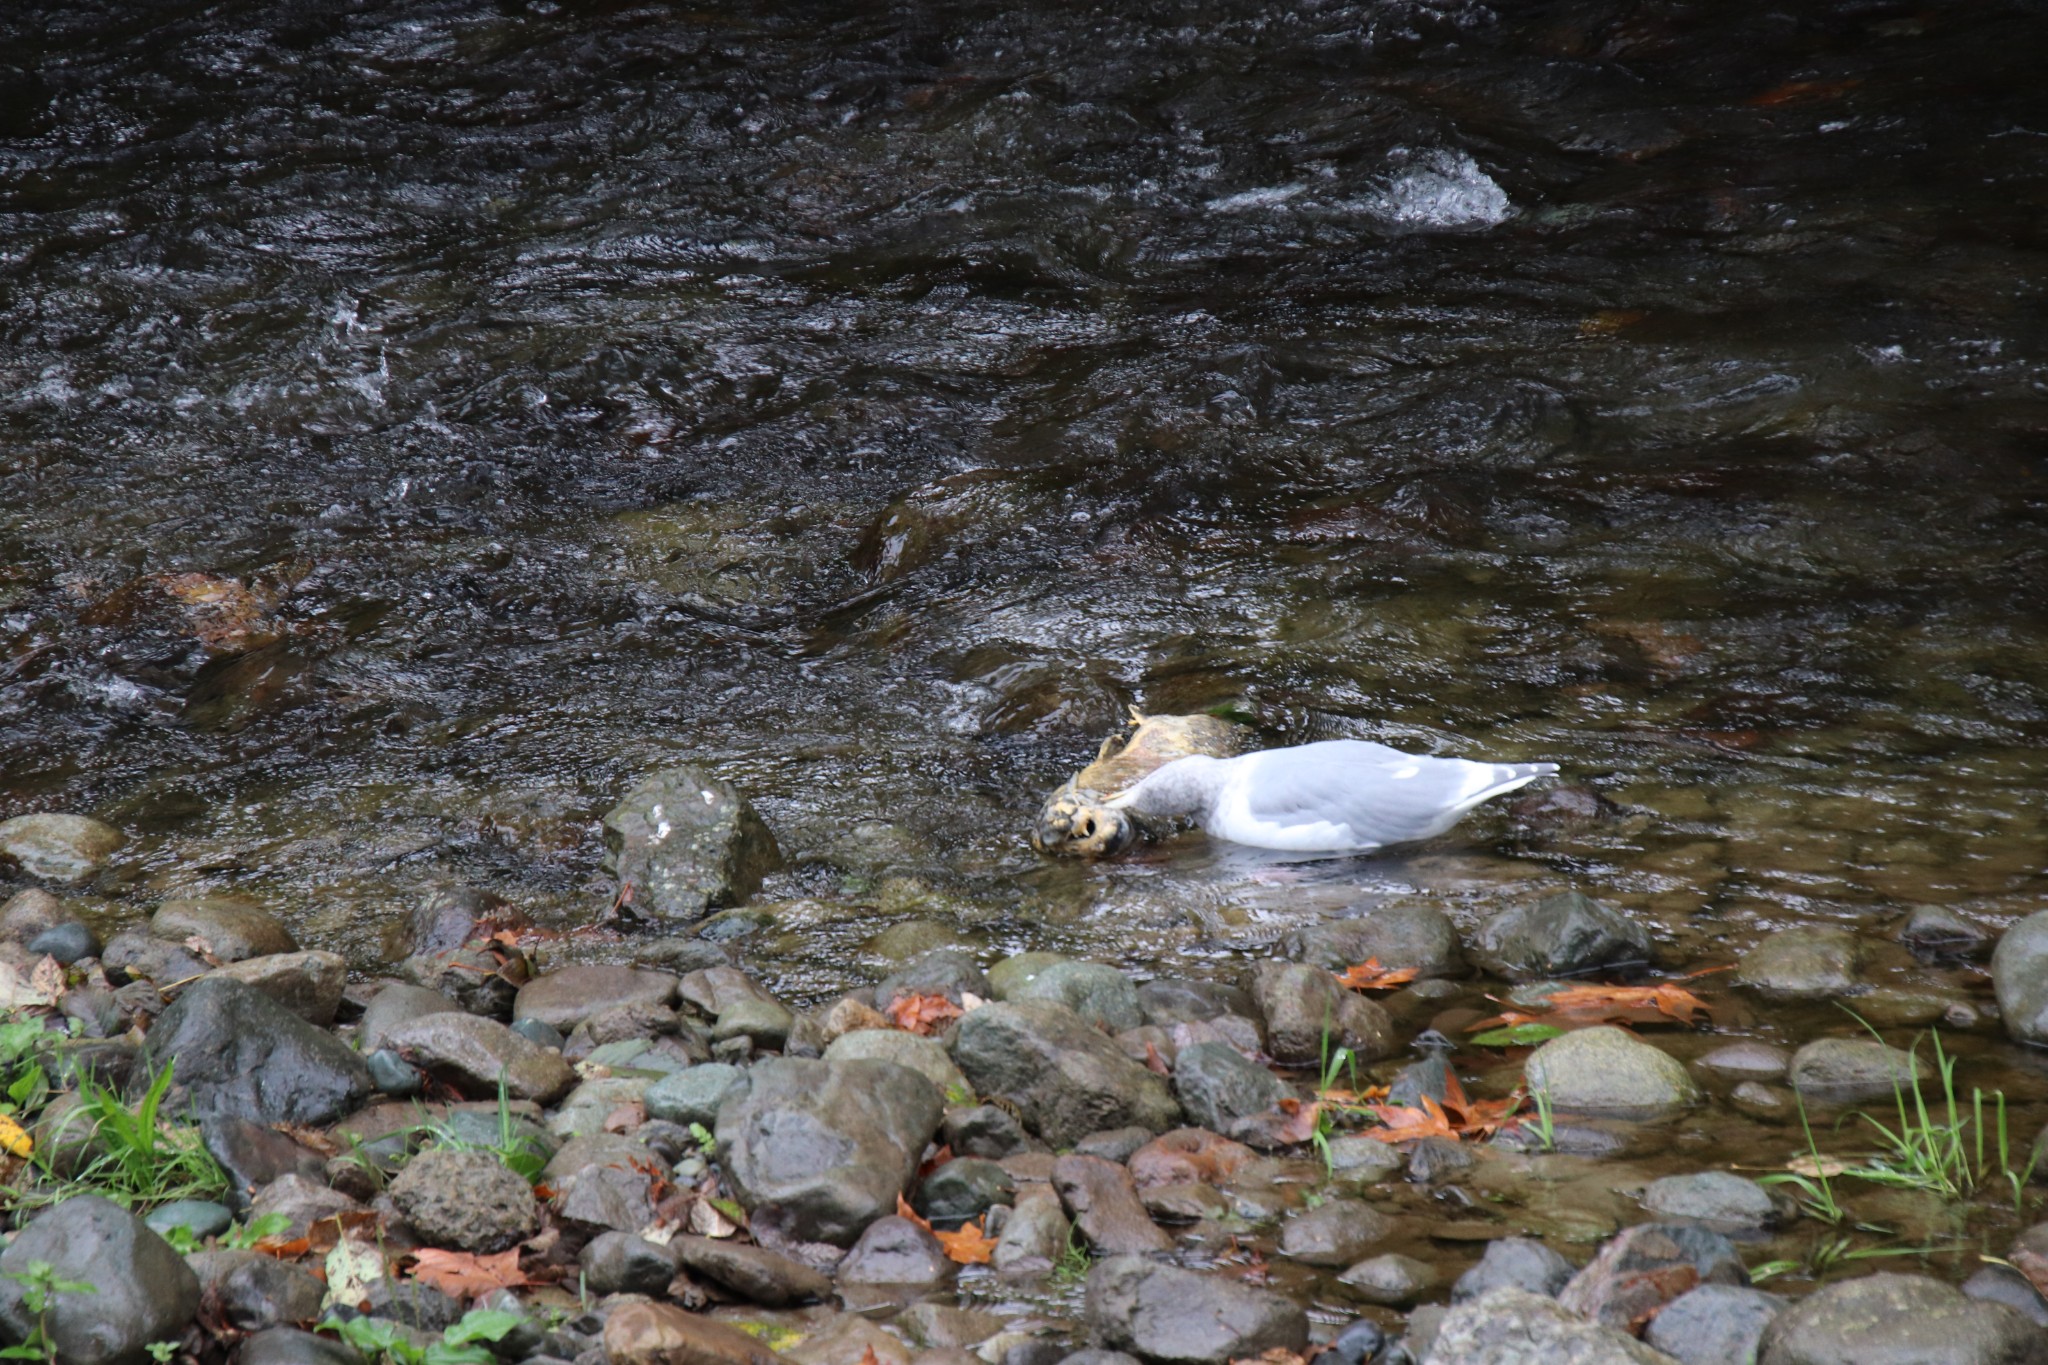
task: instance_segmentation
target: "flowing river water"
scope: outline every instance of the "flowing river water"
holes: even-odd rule
[[[1136,971],[1228,976],[1292,926],[1365,900],[1426,899],[1464,925],[1546,889],[1579,888],[1650,925],[1667,968],[1722,965],[1780,926],[1837,922],[1882,943],[1912,908],[1943,905],[1993,931],[2045,903],[2048,853],[2048,105],[2034,4],[1602,2],[1200,0],[1196,5],[759,5],[18,1],[0,13],[0,816],[63,808],[111,819],[134,839],[103,909],[117,921],[178,890],[245,892],[369,970],[401,910],[448,880],[490,887],[552,924],[586,923],[610,900],[596,820],[641,773],[686,757],[748,792],[789,857],[746,958],[794,1001],[817,1002],[880,973],[871,938],[893,920],[937,919],[986,948],[1076,951]],[[1049,862],[1024,840],[1040,796],[1086,760],[1132,704],[1162,712],[1228,707],[1273,743],[1352,735],[1450,755],[1553,760],[1620,810],[1589,828],[1550,829],[1495,810],[1402,857],[1284,862],[1184,840],[1117,863]],[[1988,1023],[1953,1032],[1964,1082],[2010,1093],[2030,1139],[2048,1091],[2040,1062]],[[1780,1162],[1797,1139],[1710,1109],[1678,1126],[1683,1165]],[[1723,1032],[1794,1043],[1844,1021],[1714,988]],[[1874,980],[1982,1007],[1981,971],[1878,955]],[[214,593],[203,640],[176,606]]]

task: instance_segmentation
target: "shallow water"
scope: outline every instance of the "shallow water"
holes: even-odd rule
[[[860,947],[884,918],[949,919],[990,947],[1063,947],[1148,971],[1228,972],[1295,922],[1370,897],[1424,896],[1465,925],[1534,889],[1574,885],[1645,917],[1673,965],[1725,962],[1775,924],[1833,919],[1881,934],[1912,905],[1947,904],[1993,929],[2043,903],[2048,781],[2048,430],[2042,421],[2048,117],[2031,6],[1410,3],[1095,7],[753,6],[743,15],[635,3],[27,4],[0,13],[0,808],[98,812],[139,836],[106,910],[117,919],[176,889],[247,891],[368,967],[395,912],[440,880],[486,884],[555,922],[583,922],[609,901],[596,820],[639,773],[680,756],[706,760],[753,796],[791,860],[767,898],[803,901],[751,961],[804,1001],[874,974]],[[1023,838],[1041,794],[1086,760],[1132,702],[1158,712],[1234,706],[1275,742],[1354,734],[1441,753],[1555,760],[1625,809],[1619,821],[1559,835],[1487,812],[1433,847],[1397,857],[1285,864],[1188,841],[1123,864],[1048,864]],[[240,633],[200,649],[156,576],[193,573],[247,585]],[[2017,1093],[2040,1068],[1986,1031],[1971,1066]],[[1792,1039],[1841,1021],[1751,1007],[1759,1035]],[[1922,980],[1981,1002],[1982,978],[1947,971]]]

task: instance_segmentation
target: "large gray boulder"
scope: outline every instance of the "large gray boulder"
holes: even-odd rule
[[[2008,1306],[1968,1298],[1955,1288],[1925,1276],[1886,1273],[1829,1284],[1779,1314],[1762,1333],[1757,1360],[1764,1365],[2039,1365],[2048,1362],[2048,1334]]]
[[[1381,1005],[1342,987],[1328,970],[1299,964],[1265,962],[1253,970],[1248,987],[1266,1027],[1268,1053],[1282,1065],[1315,1066],[1342,1049],[1349,1049],[1359,1060],[1369,1061],[1392,1055],[1398,1044],[1390,1016]]]
[[[143,1044],[143,1061],[148,1068],[174,1067],[174,1080],[189,1092],[192,1110],[199,1115],[224,1114],[268,1125],[287,1124],[320,1127],[334,1122],[360,1106],[372,1089],[367,1067],[359,1056],[335,1036],[309,1024],[251,986],[226,977],[209,977],[190,986],[161,1016]]]
[[[1647,930],[1621,914],[1577,892],[1564,892],[1498,913],[1482,927],[1472,954],[1488,971],[1511,980],[1522,981],[1572,975],[1622,963],[1641,962],[1649,957],[1651,943]]]
[[[1163,1079],[1123,1054],[1113,1041],[1065,1006],[1046,1002],[986,1005],[967,1014],[954,1031],[952,1056],[979,1095],[1006,1099],[1017,1106],[1027,1124],[1054,1147],[1068,1147],[1091,1132],[1127,1127],[1164,1131],[1179,1122],[1179,1108]]]
[[[1221,1275],[1209,1275],[1155,1262],[1140,1255],[1113,1256],[1097,1264],[1087,1278],[1085,1313],[1092,1336],[1101,1344],[1164,1365],[1220,1365],[1277,1348],[1301,1353],[1306,1348],[1308,1323],[1304,1310],[1288,1298]]]
[[[1282,957],[1339,972],[1373,959],[1387,969],[1413,969],[1423,978],[1453,976],[1465,971],[1464,956],[1456,929],[1443,912],[1419,903],[1376,907],[1355,916],[1324,921],[1296,931],[1282,941]]]
[[[1698,1101],[1701,1091],[1683,1064],[1630,1032],[1613,1026],[1598,1026],[1565,1034],[1540,1045],[1524,1064],[1529,1091],[1545,1093],[1556,1110],[1636,1119],[1688,1106]]]
[[[2048,1044],[2048,909],[2030,915],[2010,927],[1999,941],[1992,958],[1992,974],[2001,1013],[2007,1032],[2018,1042],[2039,1045]]]
[[[30,1265],[48,1262],[55,1279],[92,1286],[89,1290],[59,1290],[42,1316],[41,1325],[59,1360],[75,1365],[141,1365],[150,1359],[145,1349],[150,1342],[182,1337],[201,1300],[200,1281],[175,1250],[126,1209],[102,1197],[83,1194],[40,1212],[0,1253],[0,1335],[19,1343],[38,1324],[23,1300]]]
[[[736,1090],[721,1107],[715,1124],[720,1156],[732,1192],[751,1214],[756,1230],[770,1229],[792,1240],[850,1246],[868,1224],[895,1211],[897,1198],[907,1190],[943,1111],[942,1095],[922,1074],[890,1063],[862,1059],[831,1063],[814,1059],[770,1058],[749,1068],[744,1089]]]
[[[556,1052],[542,1047],[495,1020],[460,1012],[443,1012],[421,1016],[387,1031],[384,1045],[471,1099],[495,1098],[502,1080],[509,1098],[551,1104],[563,1098],[578,1082],[574,1069]]]
[[[81,885],[90,880],[126,841],[120,830],[90,817],[64,813],[43,813],[14,817],[0,822],[0,866],[11,864],[29,876],[58,885]]]
[[[1554,1299],[1515,1287],[1495,1289],[1452,1308],[1443,1320],[1422,1365],[1568,1365],[1678,1365],[1674,1358],[1641,1342],[1619,1330],[1590,1322],[1565,1309]]]
[[[627,914],[657,921],[695,921],[713,910],[742,903],[758,889],[763,878],[781,863],[773,835],[741,794],[729,784],[694,765],[683,764],[654,773],[633,790],[602,820],[607,853],[604,866],[619,877]]]

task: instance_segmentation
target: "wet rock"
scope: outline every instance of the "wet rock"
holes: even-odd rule
[[[1031,1150],[1032,1143],[1019,1120],[1004,1110],[989,1104],[967,1109],[949,1110],[944,1121],[944,1133],[947,1144],[958,1154],[997,1160]]]
[[[981,970],[973,953],[965,948],[947,947],[925,953],[884,979],[874,990],[874,1003],[883,1010],[903,995],[943,995],[956,1004],[961,1004],[964,995],[971,994],[985,1000],[992,997],[992,989],[987,977]]]
[[[1674,1298],[1702,1284],[1747,1285],[1748,1275],[1733,1245],[1722,1234],[1691,1224],[1641,1224],[1626,1229],[1607,1243],[1587,1266],[1577,1272],[1558,1295],[1558,1302],[1572,1312],[1614,1328],[1628,1330]]]
[[[1408,1144],[1407,1179],[1413,1183],[1426,1186],[1439,1184],[1458,1179],[1475,1166],[1478,1159],[1472,1150],[1455,1139],[1430,1137]]]
[[[1429,1292],[1437,1283],[1437,1273],[1433,1267],[1415,1258],[1395,1253],[1387,1253],[1358,1262],[1336,1278],[1351,1298],[1380,1306],[1403,1306],[1411,1304]]]
[[[452,951],[505,929],[522,929],[531,925],[528,917],[509,901],[487,890],[464,885],[432,889],[413,908],[405,921],[403,955],[435,955]]]
[[[25,875],[40,881],[63,886],[79,886],[89,881],[127,841],[120,830],[90,817],[60,813],[24,815],[0,821],[0,866],[13,865]]]
[[[441,1290],[417,1281],[402,1281],[386,1277],[370,1282],[364,1293],[364,1311],[370,1316],[392,1321],[431,1335],[440,1333],[460,1320],[466,1311],[463,1304]]]
[[[1914,909],[1896,935],[1898,941],[1923,960],[1979,958],[1992,949],[1991,936],[1982,928],[1946,907],[1923,905]]]
[[[1783,1298],[1747,1287],[1715,1284],[1701,1286],[1675,1298],[1658,1313],[1644,1332],[1645,1341],[1687,1365],[1719,1365],[1752,1361],[1765,1328],[1787,1304]]]
[[[1072,1225],[1058,1196],[1047,1184],[1024,1187],[999,1234],[991,1262],[997,1273],[1010,1276],[1042,1275],[1050,1272],[1067,1250]]]
[[[211,972],[207,976],[237,980],[263,993],[297,1016],[320,1028],[330,1027],[336,1016],[347,980],[346,961],[338,954],[322,951],[264,955],[230,963]]]
[[[149,934],[162,941],[183,944],[197,938],[202,946],[197,949],[227,963],[258,957],[297,952],[301,946],[279,919],[259,906],[238,898],[223,896],[173,899],[163,902],[149,920]]]
[[[540,1226],[541,1209],[530,1185],[490,1152],[434,1148],[414,1156],[391,1184],[389,1194],[413,1226],[430,1245],[483,1253],[498,1253],[532,1235]]]
[[[691,1273],[718,1284],[752,1302],[769,1307],[784,1307],[829,1299],[832,1282],[810,1266],[767,1249],[731,1241],[685,1236],[671,1243],[682,1265]]]
[[[243,1340],[232,1359],[235,1365],[361,1365],[361,1355],[336,1337],[316,1334],[289,1327],[273,1327],[254,1333]]]
[[[1149,1130],[1135,1127],[1102,1130],[1086,1135],[1073,1144],[1072,1152],[1079,1155],[1093,1156],[1120,1165],[1126,1163],[1135,1152],[1149,1143],[1154,1135]]]
[[[652,1155],[643,1148],[634,1165],[609,1164],[603,1161],[587,1161],[563,1176],[550,1176],[557,1192],[553,1205],[558,1220],[567,1227],[592,1236],[606,1231],[635,1232],[649,1224],[655,1216],[654,1177],[644,1168],[653,1166]]]
[[[514,1018],[540,1020],[565,1033],[599,1012],[618,1006],[635,1005],[672,1006],[676,1000],[679,978],[670,973],[613,965],[571,965],[536,977],[518,989],[513,1006]]]
[[[27,948],[32,955],[50,957],[66,967],[85,958],[96,957],[103,946],[88,925],[73,921],[51,926],[41,931],[28,941]]]
[[[1363,1062],[1391,1055],[1398,1046],[1391,1019],[1381,1006],[1341,987],[1327,970],[1295,964],[1267,963],[1254,969],[1249,989],[1263,1018],[1270,1055],[1283,1065],[1313,1065],[1340,1047],[1348,1048]]]
[[[605,1231],[585,1245],[577,1259],[587,1291],[598,1294],[634,1293],[658,1296],[664,1293],[675,1274],[676,1259],[670,1249],[626,1232]]]
[[[845,1312],[825,1317],[803,1340],[788,1348],[785,1356],[795,1365],[898,1365],[912,1365],[912,1353],[898,1337],[857,1313]]]
[[[176,1082],[187,1089],[197,1115],[224,1114],[268,1124],[327,1125],[357,1108],[371,1091],[368,1072],[359,1056],[337,1037],[312,1026],[246,984],[223,978],[208,978],[195,983],[164,1011],[144,1043],[143,1060],[151,1068],[175,1066]]]
[[[1166,1027],[1181,1023],[1208,1021],[1224,1015],[1250,1016],[1256,1010],[1249,993],[1237,987],[1215,982],[1159,978],[1138,986],[1139,1003],[1147,1024]]]
[[[1214,1187],[1203,1183],[1191,1182],[1180,1184],[1151,1186],[1140,1189],[1139,1196],[1147,1212],[1157,1222],[1170,1225],[1180,1225],[1227,1217],[1232,1213],[1232,1202]]]
[[[1005,1000],[1015,991],[1025,988],[1041,973],[1053,967],[1073,960],[1064,955],[1050,952],[1027,951],[1002,959],[989,968],[986,975],[990,985],[990,999]]]
[[[1735,974],[1738,982],[1774,999],[1825,999],[1854,993],[1863,985],[1859,973],[1863,949],[1856,935],[1841,927],[1826,925],[1800,925],[1777,929],[1743,954]]]
[[[1206,1130],[1185,1127],[1163,1134],[1132,1156],[1127,1163],[1135,1182],[1142,1187],[1195,1182],[1224,1185],[1258,1157],[1250,1148]]]
[[[1399,1150],[1392,1145],[1369,1137],[1352,1136],[1331,1139],[1328,1149],[1328,1165],[1332,1178],[1355,1184],[1376,1182],[1387,1178],[1404,1167],[1405,1159]]]
[[[739,1067],[718,1063],[705,1063],[661,1078],[648,1087],[641,1099],[650,1118],[687,1125],[696,1124],[708,1127],[715,1122],[720,1107],[744,1082],[745,1072]]]
[[[397,975],[412,984],[440,992],[456,1002],[466,1012],[501,1021],[510,1020],[517,993],[532,976],[531,965],[521,950],[489,944],[462,947],[440,954],[411,956],[398,963]]]
[[[194,1239],[204,1239],[226,1231],[233,1221],[232,1209],[223,1204],[208,1200],[178,1200],[160,1206],[149,1213],[144,1220],[146,1225],[160,1236],[168,1237],[173,1229],[181,1228]]]
[[[1827,1285],[1777,1315],[1763,1331],[1757,1358],[1760,1365],[1868,1365],[1874,1361],[1938,1361],[1945,1365],[2016,1365],[2048,1359],[2048,1339],[2020,1314],[2001,1305],[1969,1299],[1952,1287],[1925,1276],[1883,1273]]]
[[[914,1205],[920,1215],[936,1225],[951,1227],[980,1216],[994,1204],[1007,1204],[1015,1195],[1015,1182],[997,1162],[970,1157],[957,1157],[933,1169],[919,1185]]]
[[[1145,1021],[1134,985],[1123,973],[1098,962],[1063,961],[1048,967],[1004,992],[999,998],[1012,1003],[1041,1001],[1064,1005],[1092,1025],[1112,1034],[1138,1026]]]
[[[114,934],[103,946],[101,961],[113,980],[125,976],[167,987],[205,976],[213,966],[182,946],[154,938],[141,930],[129,929]]]
[[[1672,1358],[1620,1331],[1587,1321],[1566,1310],[1554,1299],[1510,1287],[1494,1290],[1452,1308],[1443,1319],[1425,1358],[1430,1365],[1531,1365],[1535,1362],[1569,1362],[1573,1365],[1672,1365]]]
[[[605,1319],[603,1330],[603,1360],[609,1365],[785,1365],[784,1358],[747,1333],[726,1323],[664,1303],[630,1302],[615,1308]]]
[[[199,1279],[171,1247],[125,1208],[97,1195],[78,1195],[37,1213],[0,1252],[0,1334],[19,1343],[39,1324],[60,1360],[70,1365],[133,1365],[146,1359],[144,1348],[150,1342],[181,1337],[200,1303]],[[57,1279],[92,1285],[90,1292],[56,1292],[42,1315],[31,1314],[24,1300],[30,1265],[46,1262]]]
[[[743,999],[732,1002],[719,1013],[711,1032],[714,1045],[740,1038],[746,1038],[756,1050],[779,1050],[785,1045],[796,1022],[795,1014],[776,1000]]]
[[[385,1045],[445,1084],[451,1085],[466,1097],[478,1099],[497,1096],[501,1078],[510,1097],[549,1105],[564,1096],[576,1084],[576,1073],[560,1056],[539,1047],[497,1021],[465,1013],[440,1013],[419,1017],[387,1031]]]
[[[837,1270],[837,1280],[843,1284],[869,1284],[927,1286],[951,1282],[958,1269],[931,1233],[911,1220],[893,1215],[874,1220],[858,1237]]]
[[[2037,1045],[2048,1044],[2048,909],[2034,913],[2011,926],[2000,939],[1992,957],[1992,975],[2002,1017],[2008,1034],[2018,1042]]]
[[[1577,892],[1564,892],[1497,914],[1482,928],[1472,953],[1488,971],[1514,981],[1570,976],[1620,964],[1647,961],[1651,946],[1647,930],[1617,912]]]
[[[546,1124],[548,1132],[564,1140],[605,1130],[609,1122],[623,1109],[631,1113],[631,1106],[639,1106],[644,1115],[644,1097],[651,1084],[646,1077],[612,1076],[593,1076],[577,1085],[561,1102]]]
[[[1306,1264],[1327,1267],[1347,1266],[1359,1260],[1394,1231],[1394,1222],[1359,1200],[1333,1199],[1290,1219],[1282,1228],[1279,1249],[1283,1255]]]
[[[1306,1348],[1308,1323],[1304,1310],[1285,1297],[1221,1276],[1206,1275],[1134,1256],[1114,1256],[1097,1264],[1087,1278],[1085,1313],[1093,1336],[1106,1345],[1161,1365],[1219,1365],[1276,1348],[1298,1352]]]
[[[1633,1034],[1614,1026],[1600,1026],[1571,1032],[1542,1044],[1526,1061],[1525,1073],[1529,1090],[1546,1092],[1553,1108],[1570,1112],[1623,1117],[1645,1116],[1691,1105],[1699,1099],[1699,1089],[1681,1063]]]
[[[683,1003],[709,1019],[715,1019],[734,1004],[745,1000],[774,1001],[773,994],[745,972],[730,966],[716,966],[684,974],[678,981],[678,996]]]
[[[940,1094],[921,1074],[889,1063],[863,1060],[840,1062],[782,1058],[763,1061],[750,1070],[747,1090],[728,1099],[717,1114],[716,1131],[727,1180],[736,1197],[753,1214],[756,1230],[768,1227],[792,1239],[847,1245],[874,1219],[893,1210],[915,1174],[927,1142],[937,1128],[943,1106]]]
[[[358,1025],[357,1042],[363,1052],[368,1053],[383,1048],[389,1032],[400,1025],[432,1014],[458,1011],[461,1007],[440,992],[402,982],[391,982],[383,987],[369,1002]]]
[[[1293,1092],[1281,1079],[1223,1043],[1203,1043],[1181,1050],[1175,1058],[1172,1078],[1174,1091],[1190,1121],[1201,1127],[1234,1136],[1238,1122],[1270,1111]]]
[[[301,1266],[256,1251],[228,1249],[194,1253],[185,1260],[198,1279],[202,1293],[230,1327],[244,1332],[317,1320],[321,1313],[325,1287],[322,1281]]]
[[[1455,927],[1444,913],[1426,905],[1396,905],[1371,908],[1353,917],[1325,921],[1294,932],[1282,941],[1281,955],[1290,960],[1339,972],[1374,959],[1387,969],[1414,969],[1423,979],[1455,976],[1465,972],[1464,956]]]
[[[1765,1121],[1787,1121],[1796,1114],[1797,1107],[1794,1092],[1783,1087],[1766,1085],[1753,1081],[1745,1081],[1734,1087],[1728,1097],[1732,1107],[1750,1117]]]
[[[1522,793],[1508,804],[1508,812],[1518,826],[1529,830],[1547,832],[1581,829],[1617,818],[1622,810],[1591,787],[1580,785],[1561,785]]]
[[[713,910],[740,904],[757,891],[764,876],[780,865],[775,839],[747,801],[733,787],[695,765],[683,764],[657,772],[643,781],[603,818],[607,869],[619,878],[628,913],[636,918],[670,922],[699,920]]]
[[[359,1212],[361,1207],[354,1199],[329,1187],[318,1177],[290,1174],[278,1178],[254,1191],[249,1201],[247,1216],[250,1221],[276,1216],[288,1219],[288,1225],[282,1235],[289,1238],[306,1236],[314,1223],[346,1213]]]
[[[1461,1275],[1452,1288],[1453,1303],[1463,1303],[1500,1288],[1513,1288],[1554,1298],[1572,1277],[1575,1269],[1563,1257],[1540,1241],[1530,1238],[1514,1237],[1489,1242],[1480,1261]]]
[[[1092,1349],[1087,1349],[1064,1355],[1057,1365],[1140,1365],[1138,1358],[1123,1352]]]
[[[0,905],[0,940],[25,944],[44,932],[62,925],[78,922],[58,897],[40,888],[28,888],[15,893]]]
[[[1059,1158],[1053,1169],[1053,1186],[1088,1245],[1102,1256],[1169,1250],[1173,1240],[1153,1223],[1138,1195],[1129,1169],[1097,1157],[1070,1154]]]
[[[1661,1178],[1646,1187],[1641,1201],[1645,1210],[1662,1219],[1695,1221],[1723,1232],[1758,1232],[1777,1225],[1785,1215],[1766,1188],[1752,1180],[1724,1171],[1709,1171]]]
[[[1713,1050],[1696,1059],[1693,1065],[1701,1069],[1746,1079],[1775,1080],[1785,1075],[1790,1065],[1790,1054],[1783,1049],[1754,1041],[1744,1041],[1728,1044]]]
[[[1065,1146],[1098,1129],[1131,1126],[1163,1131],[1179,1120],[1179,1109],[1163,1079],[1124,1056],[1109,1039],[1066,1007],[1040,1002],[992,1004],[969,1013],[955,1028],[952,1056],[979,1095],[1004,1098],[1018,1107],[1027,1125],[1053,1146]]]
[[[1829,1038],[1807,1043],[1794,1054],[1788,1074],[1793,1088],[1806,1096],[1835,1100],[1891,1094],[1895,1084],[1907,1086],[1932,1074],[1927,1062],[1869,1038]]]
[[[246,1207],[250,1193],[291,1174],[316,1179],[324,1176],[324,1161],[318,1153],[270,1126],[231,1114],[215,1113],[203,1117],[198,1126],[202,1144],[227,1174],[230,1181],[230,1201],[238,1208]]]
[[[2023,1274],[2007,1265],[1985,1264],[1960,1285],[1961,1293],[1970,1298],[2003,1305],[2016,1311],[2038,1326],[2048,1327],[2048,1301]]]

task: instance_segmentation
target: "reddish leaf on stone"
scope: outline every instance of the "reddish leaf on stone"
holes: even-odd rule
[[[856,1365],[881,1365],[872,1344],[868,1344]]]
[[[623,1104],[614,1109],[606,1118],[603,1125],[604,1131],[620,1134],[631,1132],[646,1122],[645,1108],[640,1102],[635,1101]]]
[[[1163,1077],[1171,1075],[1171,1070],[1159,1051],[1155,1043],[1147,1040],[1146,1047],[1145,1064],[1148,1070]]]
[[[1457,1132],[1451,1125],[1442,1105],[1430,1096],[1422,1095],[1419,1106],[1401,1106],[1377,1104],[1369,1106],[1380,1121],[1380,1126],[1367,1130],[1367,1135],[1383,1142],[1398,1143],[1432,1137],[1441,1137],[1456,1140]]]
[[[1285,1122],[1271,1131],[1274,1138],[1282,1143],[1295,1144],[1310,1141],[1315,1134],[1323,1106],[1320,1102],[1304,1103],[1298,1099],[1288,1098],[1279,1101],[1277,1107],[1287,1117]]]
[[[981,1220],[977,1219],[955,1231],[934,1231],[933,1235],[953,1262],[965,1265],[989,1264],[998,1242],[985,1236]]]
[[[1417,968],[1390,969],[1383,967],[1376,957],[1369,957],[1365,963],[1355,965],[1338,975],[1337,980],[1348,988],[1360,990],[1381,990],[1394,989],[1414,981],[1419,973]]]
[[[884,1012],[898,1029],[925,1036],[933,1035],[964,1014],[963,1009],[941,994],[924,995],[909,994],[896,997]]]
[[[533,1283],[519,1267],[519,1250],[515,1248],[491,1256],[432,1248],[423,1248],[411,1253],[414,1261],[410,1277],[458,1298],[467,1299],[501,1288],[517,1288]]]
[[[2048,1296],[2048,1257],[2021,1244],[2008,1251],[2008,1261],[2038,1290]]]
[[[1528,1011],[1508,1010],[1470,1026],[1471,1032],[1536,1023],[1572,1028],[1608,1023],[1677,1023],[1690,1026],[1711,1013],[1708,1004],[1675,980],[1652,986],[1629,987],[1596,984],[1568,987],[1552,994]],[[1727,968],[1716,968],[1677,979],[1687,980]]]
[[[331,1251],[345,1237],[355,1235],[357,1240],[380,1240],[382,1219],[374,1209],[359,1209],[341,1211],[310,1223],[307,1235],[308,1249],[323,1255]],[[263,1243],[259,1242],[256,1249],[264,1250]]]

